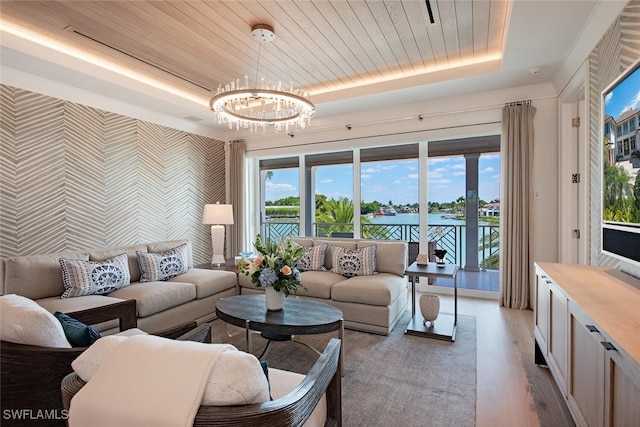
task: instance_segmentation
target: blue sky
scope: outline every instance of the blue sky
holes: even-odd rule
[[[605,114],[611,116],[616,120],[625,110],[640,108],[640,66],[626,79],[617,86],[610,93],[605,96]]]
[[[376,200],[385,204],[391,201],[396,205],[417,203],[419,198],[418,189],[418,182],[419,173],[417,160],[400,160],[394,161],[363,163],[361,169],[361,190],[362,200],[369,202]],[[437,202],[451,202],[464,195],[465,183],[465,161],[463,157],[434,158],[429,160],[428,169],[429,200]],[[351,165],[338,165],[318,168],[316,176],[316,193],[323,194],[330,198],[346,197],[353,200],[353,173]],[[496,153],[481,156],[479,162],[479,197],[487,202],[499,198],[500,180],[500,155]],[[266,200],[271,201],[290,196],[298,196],[298,169],[288,170],[275,170],[272,179],[266,183]]]

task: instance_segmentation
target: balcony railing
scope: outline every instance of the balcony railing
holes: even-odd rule
[[[447,260],[462,267],[465,263],[466,231],[466,225],[430,224],[428,228],[428,242],[434,242],[436,248],[447,250]],[[420,242],[419,233],[419,226],[414,224],[361,224],[361,233],[363,238],[378,239],[403,240],[412,243]],[[478,261],[482,270],[491,269],[498,269],[499,245],[499,226],[489,225],[478,225],[479,240],[478,245]],[[299,236],[299,222],[288,222],[284,219],[278,222],[270,221],[263,223],[266,237],[273,238],[283,236]],[[327,223],[314,223],[315,237],[330,237],[332,233],[353,233],[354,229],[353,224]]]

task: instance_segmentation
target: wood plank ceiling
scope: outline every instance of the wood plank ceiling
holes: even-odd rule
[[[215,90],[218,85],[247,75],[252,84],[257,77],[302,87],[313,94],[426,73],[432,70],[495,60],[501,57],[509,6],[508,0],[429,0],[436,23],[430,23],[426,0],[288,0],[194,1],[24,1],[2,0],[2,19],[83,51],[189,91],[203,95]],[[251,25],[264,23],[274,27],[276,39],[273,43],[258,43],[250,35]]]

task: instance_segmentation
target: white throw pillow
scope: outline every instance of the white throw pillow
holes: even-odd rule
[[[70,344],[66,338],[61,324],[52,314],[32,300],[25,297],[13,294],[0,296],[0,338],[5,341],[22,344],[48,347],[65,348],[71,348]]]
[[[226,351],[221,354],[213,368],[207,382],[201,406],[225,406],[250,404],[266,402],[270,400],[269,387],[265,374],[259,361],[254,355],[241,351]]]
[[[109,335],[100,338],[74,360],[71,364],[72,368],[81,379],[87,382],[91,379],[108,355],[115,347],[128,338],[127,336]]]

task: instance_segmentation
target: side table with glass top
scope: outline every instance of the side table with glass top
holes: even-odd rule
[[[235,262],[234,258],[225,258],[225,264],[221,265],[213,264],[209,263],[205,263],[194,265],[194,268],[214,270],[221,270],[230,271],[238,273],[239,269],[235,266]]]
[[[431,262],[426,265],[420,265],[414,262],[405,270],[405,275],[409,276],[412,288],[411,293],[412,297],[411,302],[412,317],[404,334],[425,336],[438,339],[450,341],[455,341],[455,337],[457,324],[457,281],[456,277],[458,266],[454,264],[446,264],[443,266],[437,266],[436,263]],[[446,278],[453,279],[454,287],[454,313],[439,313],[438,318],[427,327],[424,323],[420,312],[416,314],[416,300],[415,277],[438,278]]]

